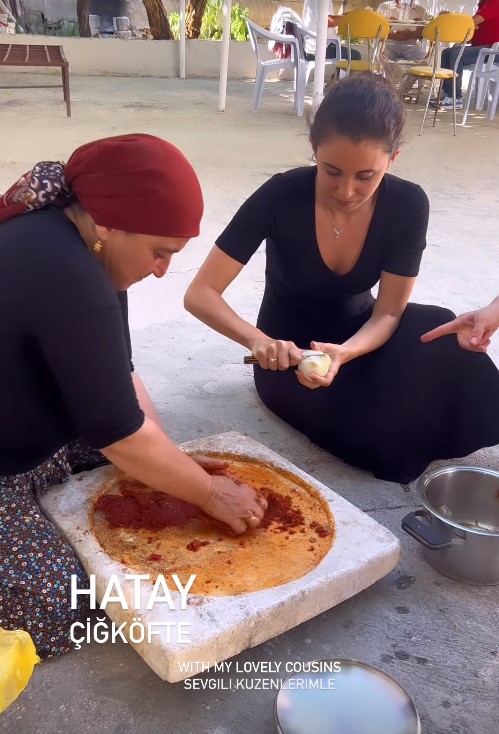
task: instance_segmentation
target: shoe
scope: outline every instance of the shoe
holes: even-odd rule
[[[440,100],[439,109],[442,110],[453,110],[453,98],[446,96]],[[456,110],[463,110],[463,103],[462,98],[456,98]],[[430,106],[435,107],[437,100],[433,98],[430,102]]]

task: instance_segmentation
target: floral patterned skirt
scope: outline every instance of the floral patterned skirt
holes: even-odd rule
[[[107,463],[101,453],[83,445],[80,441],[58,450],[53,457],[29,472],[8,476],[0,476],[0,627],[10,630],[23,629],[30,633],[40,658],[47,658],[64,653],[73,647],[69,633],[73,623],[88,615],[88,598],[79,594],[77,608],[71,609],[71,575],[77,575],[79,589],[87,587],[87,579],[81,564],[66,539],[41,512],[36,499],[52,485],[67,481],[72,473]]]

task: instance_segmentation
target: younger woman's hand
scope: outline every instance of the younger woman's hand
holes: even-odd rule
[[[249,346],[253,355],[258,361],[259,366],[264,369],[268,369],[272,371],[282,370],[286,370],[290,367],[296,366],[302,357],[303,350],[297,347],[293,341],[276,340],[266,337],[262,337],[253,341]]]
[[[310,389],[315,389],[319,387],[329,387],[333,381],[344,361],[346,353],[342,345],[317,342],[311,342],[311,349],[317,351],[324,352],[328,354],[331,360],[331,364],[327,373],[323,378],[319,375],[312,373],[307,377],[298,369],[296,373],[298,381],[304,386]]]

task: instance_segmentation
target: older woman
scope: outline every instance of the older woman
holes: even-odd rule
[[[69,608],[69,576],[76,573],[84,586],[84,571],[67,542],[39,511],[36,495],[54,482],[65,481],[76,465],[90,467],[105,459],[151,487],[200,506],[209,514],[229,524],[238,533],[258,524],[266,505],[250,488],[204,470],[217,469],[199,458],[200,465],[176,447],[162,430],[140,378],[132,377],[125,291],[132,284],[150,275],[163,277],[173,256],[198,232],[203,209],[202,194],[196,174],[181,152],[164,140],[149,135],[126,135],[92,142],[76,150],[66,164],[41,162],[0,198],[0,338],[2,346],[0,365],[0,399],[3,414],[0,430],[0,628],[29,630],[41,657],[49,657],[70,648],[69,628],[81,615],[84,607]]]

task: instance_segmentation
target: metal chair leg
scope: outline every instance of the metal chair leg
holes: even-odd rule
[[[456,135],[456,73],[454,72],[452,88],[453,88],[453,133],[455,137]]]
[[[404,96],[403,95],[403,91],[406,78],[410,75],[404,72],[401,79],[399,87],[399,98],[403,100]]]
[[[433,123],[433,127],[435,127],[436,123],[438,110],[441,98],[443,87],[443,80],[440,80],[440,82],[436,99],[436,103],[434,116]]]
[[[431,94],[431,89],[433,85],[433,78],[431,83],[426,102],[426,104],[420,129],[419,134],[420,137],[422,134],[423,129],[429,106]]]

